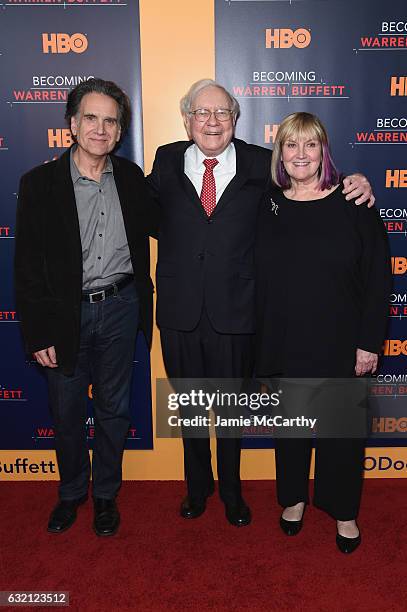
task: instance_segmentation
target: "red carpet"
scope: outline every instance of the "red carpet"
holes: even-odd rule
[[[140,482],[125,482],[119,497],[122,525],[117,536],[101,539],[91,531],[92,509],[89,502],[79,510],[77,522],[69,531],[58,536],[46,533],[45,528],[49,512],[56,500],[56,483],[1,483],[0,534],[0,590],[64,590],[70,592],[71,610],[86,611],[134,610],[139,611],[280,611],[291,610],[320,612],[387,611],[406,611],[407,540],[405,521],[407,513],[407,480],[366,480],[359,523],[363,534],[362,546],[351,556],[342,555],[335,547],[335,526],[334,521],[313,507],[307,509],[303,531],[297,537],[289,538],[282,533],[278,525],[279,509],[275,503],[275,482],[244,482],[245,497],[254,512],[251,527],[238,529],[229,525],[224,518],[223,506],[216,495],[209,500],[206,513],[197,520],[185,521],[178,516],[177,509],[184,490],[184,483]]]

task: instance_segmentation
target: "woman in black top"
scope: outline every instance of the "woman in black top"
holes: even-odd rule
[[[294,113],[283,121],[277,133],[273,154],[272,171],[273,184],[260,211],[257,247],[258,285],[258,332],[256,373],[260,377],[278,376],[289,377],[353,377],[375,372],[385,333],[391,278],[387,241],[384,227],[375,208],[359,207],[345,200],[337,171],[330,155],[326,131],[318,118],[308,113]],[[342,552],[352,552],[360,544],[360,534],[356,522],[361,492],[364,442],[361,438],[317,438],[314,503],[337,519],[337,545]],[[278,501],[285,508],[279,522],[286,535],[295,535],[302,528],[302,517],[308,498],[308,483],[312,441],[308,439],[275,439]]]

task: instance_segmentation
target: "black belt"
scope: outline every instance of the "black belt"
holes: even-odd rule
[[[117,295],[119,291],[127,286],[134,281],[134,276],[127,276],[127,277],[103,289],[96,291],[82,292],[82,301],[84,301],[92,303],[104,301],[108,297],[112,295]]]

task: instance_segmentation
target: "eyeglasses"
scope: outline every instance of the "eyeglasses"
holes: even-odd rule
[[[207,109],[197,109],[194,111],[190,111],[189,115],[194,115],[196,121],[202,123],[208,121],[213,114],[217,121],[224,122],[230,120],[233,114],[233,111],[228,109],[218,109],[213,112]]]

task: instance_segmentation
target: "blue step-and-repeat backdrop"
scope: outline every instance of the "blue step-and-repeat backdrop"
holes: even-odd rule
[[[374,411],[370,446],[405,446],[407,379],[407,155],[407,36],[407,12],[405,0],[357,0],[215,0],[216,52],[216,78],[237,97],[242,108],[236,136],[271,149],[278,125],[288,113],[304,109],[318,115],[327,127],[336,163],[343,173],[363,172],[373,185],[378,208],[390,238],[394,284],[389,303],[389,324],[380,371],[370,387]],[[72,142],[63,118],[67,92],[79,82],[94,75],[115,81],[129,93],[133,108],[132,129],[118,152],[142,164],[142,138],[139,9],[137,0],[3,0],[0,4],[0,159],[2,194],[0,206],[0,449],[45,450],[53,448],[53,432],[48,410],[45,381],[38,367],[24,356],[15,306],[12,274],[14,249],[15,215],[19,177],[30,168],[59,156]],[[132,420],[127,449],[152,449],[152,437],[149,354],[140,334],[135,356],[135,373],[132,404]],[[246,441],[246,446],[269,446],[269,432]],[[91,446],[93,433],[92,402],[89,398],[88,434]],[[192,3],[191,8],[199,19],[199,8]],[[41,472],[48,476],[45,464]]]
[[[33,167],[56,158],[71,144],[70,132],[64,121],[65,104],[69,91],[80,82],[93,76],[116,81],[131,97],[133,116],[131,128],[118,153],[143,165],[143,137],[142,133],[139,16],[138,1],[92,2],[69,0],[65,2],[16,2],[4,0],[0,7],[0,65],[1,69],[0,92],[0,155],[2,195],[0,213],[1,300],[0,305],[0,449],[50,449],[54,446],[52,425],[48,410],[45,378],[36,364],[29,361],[24,353],[15,308],[13,281],[14,236],[17,195],[20,175]],[[132,397],[132,421],[126,449],[152,449],[152,432],[149,354],[143,336],[139,334],[134,360],[135,372]],[[94,433],[90,387],[89,392],[89,416],[86,424],[91,448]]]
[[[373,186],[377,207],[389,234],[392,258],[394,285],[389,304],[389,325],[378,377],[372,380],[371,391],[372,419],[370,445],[403,445],[407,427],[407,165],[407,8],[406,0],[358,0],[354,2],[342,0],[215,0],[216,35],[216,78],[240,101],[241,115],[237,125],[237,136],[249,142],[272,148],[277,128],[282,119],[292,112],[307,111],[316,114],[327,127],[333,155],[339,169],[346,174],[357,171],[365,174]],[[258,439],[245,442],[247,446],[269,445],[270,432],[259,432]],[[301,295],[298,295],[298,310],[301,311]]]

